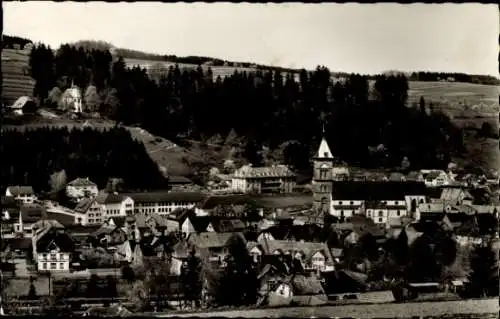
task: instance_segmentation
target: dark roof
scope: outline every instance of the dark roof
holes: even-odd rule
[[[349,181],[337,181],[333,183],[333,198],[345,200],[402,200],[407,195],[427,195],[427,188],[423,182],[408,181],[404,182],[386,181],[367,181],[363,182]]]
[[[124,200],[125,196],[122,194],[109,193],[105,192],[100,192],[95,199],[98,203],[103,204],[107,204],[120,203]]]
[[[94,202],[96,200],[92,198],[85,198],[81,200],[80,200],[74,209],[76,211],[82,213],[86,213]]]
[[[180,192],[174,191],[170,192],[164,191],[159,191],[155,192],[133,193],[122,194],[130,197],[136,202],[201,202],[205,197],[205,195],[199,192]]]
[[[72,186],[97,186],[97,184],[91,181],[87,178],[76,178],[76,179],[68,183],[67,185]]]
[[[256,203],[255,202],[250,195],[242,194],[235,195],[226,195],[214,196],[210,196],[206,198],[204,202],[200,204],[200,208],[205,209],[212,209],[220,205],[243,205],[252,203]]]
[[[6,240],[7,244],[10,245],[11,249],[14,250],[30,250],[32,246],[32,240],[29,238],[12,238],[14,239],[10,239]]]
[[[54,229],[55,228],[49,228],[48,230],[41,233],[37,236],[36,241],[37,251],[42,252],[46,251],[51,248],[50,246],[54,244],[63,252],[72,252],[74,249],[74,243],[72,238],[66,232]]]
[[[230,239],[234,236],[239,236],[246,242],[244,237],[242,233],[226,233],[206,232],[201,233],[192,233],[188,239],[188,242],[198,248],[215,248],[228,247]]]
[[[87,236],[98,230],[101,226],[99,225],[92,225],[88,226],[78,225],[70,225],[65,228],[65,232],[69,234],[71,234],[71,236]]]
[[[46,212],[46,217],[44,218],[51,220],[55,220],[57,221],[64,226],[66,226],[71,225],[75,223],[75,217],[67,214],[58,213],[54,212]]]
[[[168,179],[169,184],[190,184],[193,182],[187,178],[183,176],[169,176]]]
[[[45,208],[39,205],[33,204],[24,204],[26,205],[22,205],[20,209],[23,222],[24,223],[33,223],[45,216],[46,212]]]
[[[19,208],[20,204],[20,201],[17,200],[10,196],[3,196],[2,194],[1,199],[1,203],[2,209],[9,208]]]
[[[7,188],[13,196],[22,195],[30,195],[34,194],[33,188],[30,186],[11,186]]]
[[[221,233],[226,232],[236,232],[244,230],[246,227],[244,223],[239,219],[212,219],[209,223],[211,224],[215,232]]]

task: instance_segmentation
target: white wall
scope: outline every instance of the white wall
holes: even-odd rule
[[[93,198],[94,197],[98,195],[98,190],[97,186],[77,186],[67,185],[66,188],[66,195],[72,198],[81,198],[85,197],[85,192],[89,192]]]
[[[179,201],[173,202],[157,201],[159,202],[146,203],[138,202],[134,203],[133,211],[139,213],[156,213],[160,215],[168,215],[175,210],[180,208],[183,209],[190,209],[194,207],[198,203],[196,202]]]
[[[66,252],[57,252],[54,251],[46,253],[37,253],[37,265],[39,271],[69,271],[70,259],[70,253]]]

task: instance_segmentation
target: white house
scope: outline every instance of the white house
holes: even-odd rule
[[[64,232],[64,230],[48,225],[49,226],[39,229],[32,238],[33,246],[33,254],[37,267],[38,271],[59,272],[68,272],[71,260],[71,255],[74,249],[73,241],[69,235]]]
[[[75,223],[83,225],[102,224],[106,220],[105,215],[105,206],[100,204],[93,198],[85,198],[80,200],[74,210],[76,213],[80,214]]]
[[[449,185],[452,181],[451,177],[445,172],[442,170],[436,170],[428,171],[424,170],[422,171],[421,171],[424,177],[424,181],[426,186],[429,187],[437,187],[442,186]]]
[[[125,216],[129,216],[133,215],[134,211],[134,201],[131,197],[122,195],[117,193],[100,192],[95,199],[96,202],[102,206],[103,215],[106,219],[112,217]]]
[[[6,196],[14,197],[14,199],[19,200],[26,204],[30,204],[37,200],[37,197],[34,192],[32,187],[30,186],[11,186],[6,188]]]
[[[86,197],[94,197],[98,195],[98,189],[97,184],[89,180],[88,176],[87,178],[78,178],[70,182],[66,186],[66,193],[68,197],[76,199],[80,199]]]
[[[233,175],[231,184],[233,191],[247,193],[245,192],[266,193],[288,193],[292,192],[296,184],[295,180],[296,176],[286,165],[276,165],[269,167],[253,167],[250,165],[246,165],[235,171]]]

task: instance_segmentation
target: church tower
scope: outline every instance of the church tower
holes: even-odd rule
[[[329,214],[331,210],[331,205],[332,195],[334,159],[327,142],[323,136],[316,156],[313,159],[313,178],[312,182],[313,200],[313,208],[316,212],[320,212],[324,215]]]

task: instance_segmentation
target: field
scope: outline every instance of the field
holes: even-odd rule
[[[29,57],[25,51],[21,50],[3,49],[1,54],[2,78],[2,98],[8,103],[13,103],[19,97],[25,95],[32,96],[35,82],[28,74],[28,63]]]
[[[489,299],[451,301],[441,302],[431,302],[376,304],[310,307],[293,307],[269,309],[260,309],[227,311],[200,313],[197,312],[189,314],[158,314],[157,317],[220,317],[233,318],[237,317],[252,318],[268,317],[273,318],[307,318],[321,317],[336,318],[416,318],[414,317],[439,318],[498,318],[499,305],[498,298],[493,298]]]

